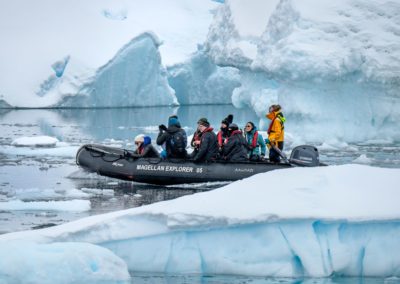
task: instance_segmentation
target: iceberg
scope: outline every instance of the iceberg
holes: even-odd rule
[[[210,29],[205,45],[211,58],[218,65],[239,68],[241,86],[234,90],[232,98],[234,105],[239,107],[245,105],[253,107],[260,118],[260,127],[266,129],[266,122],[264,118],[267,103],[278,103],[282,105],[287,116],[287,127],[294,136],[302,135],[305,140],[318,141],[335,138],[349,142],[357,142],[385,137],[398,141],[400,137],[398,132],[394,130],[400,119],[400,67],[400,22],[399,17],[400,5],[392,1],[370,1],[366,3],[356,0],[345,0],[337,2],[321,1],[317,4],[312,1],[248,1],[246,7],[236,0],[232,0],[219,7]]]
[[[120,50],[108,63],[97,70],[96,74],[93,79],[83,85],[76,93],[70,94],[64,94],[62,100],[55,106],[62,107],[116,107],[123,106],[127,107],[131,106],[140,107],[158,105],[179,105],[174,95],[174,91],[169,87],[165,71],[161,64],[161,58],[157,47],[161,44],[154,34],[144,33],[134,39]]]
[[[0,235],[0,255],[6,255],[7,244],[23,242],[46,245],[76,242],[93,244],[107,249],[123,260],[131,272],[143,272],[181,274],[197,273],[205,275],[220,274],[307,278],[312,277],[355,276],[400,277],[400,257],[398,253],[400,233],[400,215],[398,204],[400,174],[398,169],[377,168],[363,165],[344,165],[313,168],[296,168],[259,174],[215,190],[196,194],[137,208],[89,217],[51,228]],[[31,269],[27,263],[19,263],[18,267],[28,266],[25,270]],[[33,250],[32,255],[46,258]]]
[[[175,94],[179,103],[183,105],[216,104],[232,104],[232,99],[231,98],[233,90],[241,85],[238,71],[236,68],[228,67],[220,67],[216,65],[210,60],[209,56],[202,47],[199,47],[198,51],[186,62],[172,66],[168,68],[168,77],[169,85],[175,90]]]
[[[93,0],[82,2],[76,0],[67,2],[60,0],[53,1],[41,0],[34,4],[21,0],[0,2],[0,32],[4,39],[0,49],[0,87],[0,107],[57,107],[118,106],[123,107],[135,104],[139,106],[177,104],[172,89],[168,86],[164,64],[170,66],[187,60],[192,53],[196,51],[197,44],[205,41],[208,27],[212,19],[212,10],[222,4],[212,1],[194,0],[189,3],[183,0],[176,0],[166,3],[162,0],[140,1],[117,1]],[[143,92],[151,91],[144,97]]]

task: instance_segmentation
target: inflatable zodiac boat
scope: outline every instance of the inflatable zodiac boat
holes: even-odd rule
[[[93,144],[88,144],[83,146],[78,150],[76,158],[76,163],[83,168],[91,172],[95,172],[100,175],[130,181],[153,184],[164,185],[221,181],[233,181],[245,178],[256,174],[278,169],[284,169],[296,166],[320,166],[318,150],[315,147],[306,145],[294,148],[289,159],[282,154],[285,162],[279,163],[272,163],[268,161],[252,162],[232,163],[224,161],[219,161],[207,163],[195,163],[189,160],[175,159],[147,158],[134,158],[131,156],[132,152],[124,149],[116,148]]]

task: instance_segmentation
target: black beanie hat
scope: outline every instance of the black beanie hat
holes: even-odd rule
[[[232,122],[229,126],[229,129],[233,131],[238,130],[238,128],[237,124],[233,123]]]
[[[220,122],[228,126],[233,122],[233,116],[234,115],[230,114]]]
[[[202,125],[206,127],[209,127],[210,125],[210,124],[207,119],[208,118],[201,118],[198,120],[198,124]]]

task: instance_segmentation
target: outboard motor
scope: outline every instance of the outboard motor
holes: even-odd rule
[[[320,166],[318,149],[316,147],[308,145],[302,145],[294,148],[291,153],[290,159],[290,163],[296,165],[309,167]]]

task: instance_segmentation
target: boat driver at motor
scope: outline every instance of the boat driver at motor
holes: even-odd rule
[[[280,154],[275,150],[273,146],[277,147],[278,149],[283,150],[284,142],[284,124],[286,120],[281,111],[281,105],[271,105],[269,108],[269,113],[265,116],[271,120],[267,133],[268,133],[268,138],[264,142],[268,145],[269,151],[269,159],[271,162],[280,163]]]

